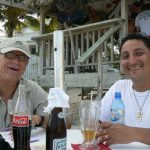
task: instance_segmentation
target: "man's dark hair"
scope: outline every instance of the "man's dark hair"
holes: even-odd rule
[[[125,37],[122,39],[120,47],[120,52],[121,50],[123,45],[126,41],[131,40],[138,40],[142,41],[145,45],[146,47],[150,49],[150,41],[149,37],[145,34],[141,33],[131,33],[129,34]]]
[[[143,10],[149,10],[150,6],[150,4],[143,4],[142,9]]]

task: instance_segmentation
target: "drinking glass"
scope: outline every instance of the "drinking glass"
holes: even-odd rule
[[[98,127],[99,123],[100,109],[100,101],[98,100],[81,100],[79,104],[79,115],[80,119],[81,131],[83,135],[84,141],[84,143],[80,145],[80,149],[82,150],[86,150],[90,149],[99,150],[98,143],[97,145],[95,137]]]

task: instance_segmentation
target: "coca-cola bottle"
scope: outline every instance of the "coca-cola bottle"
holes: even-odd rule
[[[14,149],[17,150],[30,150],[30,143],[31,127],[31,117],[30,108],[26,98],[25,91],[25,86],[21,84],[19,86],[19,93],[18,98],[15,109],[13,116],[12,125],[13,132],[14,144]]]
[[[46,130],[46,150],[66,150],[66,126],[64,116],[62,109],[63,108],[57,107],[55,108],[54,108],[51,112]]]

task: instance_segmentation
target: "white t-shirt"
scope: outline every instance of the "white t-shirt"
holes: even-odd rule
[[[141,32],[146,34],[149,35],[150,35],[150,10],[146,10],[138,14],[135,20],[135,25],[136,27],[140,27]]]
[[[115,92],[121,92],[121,97],[123,102],[125,106],[125,125],[137,127],[150,128],[150,92],[149,95],[148,92],[150,91],[140,92],[135,92],[136,97],[140,106],[141,107],[146,97],[145,103],[142,110],[143,114],[143,117],[141,121],[138,121],[137,118],[137,112],[139,112],[139,108],[134,95],[132,87],[132,81],[128,79],[123,79],[125,80],[120,80],[115,83],[104,96],[101,102],[101,107],[100,120],[103,121],[110,121],[110,113],[112,102],[114,98]],[[147,95],[148,94],[148,97],[146,98]]]

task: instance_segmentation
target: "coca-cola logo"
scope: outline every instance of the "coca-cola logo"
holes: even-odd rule
[[[23,116],[13,115],[13,119],[12,122],[13,126],[22,127],[30,126],[29,125],[29,116],[25,115],[27,116]]]

